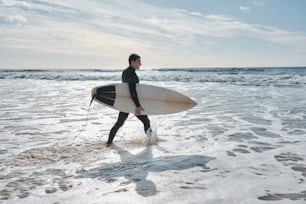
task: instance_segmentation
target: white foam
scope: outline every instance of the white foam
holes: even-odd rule
[[[0,120],[0,145],[0,198],[6,203],[157,203],[267,203],[259,199],[279,198],[268,203],[303,203],[305,198],[303,192],[306,188],[304,167],[306,159],[305,117],[306,97],[302,88],[278,87],[252,87],[223,84],[191,82],[187,83],[175,82],[169,83],[156,81],[155,85],[160,85],[179,91],[196,99],[200,104],[190,111],[164,116],[149,116],[152,124],[155,142],[151,146],[146,146],[142,123],[131,114],[115,138],[113,147],[105,146],[109,131],[117,118],[117,112],[99,104],[93,104],[89,114],[87,127],[80,133],[86,123],[87,109],[90,100],[89,93],[91,88],[102,83],[98,81],[58,81],[34,80],[1,80],[0,94],[7,97],[1,99]]]

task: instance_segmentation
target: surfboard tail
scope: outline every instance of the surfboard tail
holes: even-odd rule
[[[107,86],[102,86],[93,88],[91,94],[92,98],[93,98],[99,102],[103,102],[101,103],[111,106],[113,106],[115,101],[116,96],[115,87],[114,85],[109,85]]]

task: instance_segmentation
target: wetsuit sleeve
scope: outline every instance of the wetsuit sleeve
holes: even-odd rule
[[[140,107],[141,106],[139,101],[136,89],[136,84],[137,80],[132,72],[131,72],[127,70],[127,71],[124,72],[122,76],[122,80],[123,82],[127,82],[129,86],[130,96],[131,94],[132,99],[134,102],[136,106],[136,107]]]
[[[140,107],[141,106],[139,101],[136,89],[136,83],[134,82],[128,82],[129,86],[130,93],[133,100],[136,106],[136,107]]]

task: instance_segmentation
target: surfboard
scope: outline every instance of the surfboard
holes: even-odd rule
[[[197,105],[195,101],[189,97],[185,95],[172,90],[156,86],[150,85],[140,84],[136,84],[136,90],[138,95],[139,101],[144,110],[141,114],[144,115],[159,115],[170,114],[179,112],[187,110]],[[119,83],[107,85],[94,87],[91,92],[91,94],[95,101],[114,109],[124,112],[129,113],[135,113],[135,109],[136,107],[130,95],[129,87],[128,83]]]

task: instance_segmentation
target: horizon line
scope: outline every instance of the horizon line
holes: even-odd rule
[[[208,66],[198,67],[149,67],[141,68],[140,71],[142,70],[146,70],[165,69],[235,69],[252,68],[250,69],[263,68],[306,68],[306,65],[302,66],[234,66],[228,67],[216,66],[206,67]],[[0,66],[0,70],[2,71],[19,70],[25,70],[23,71],[30,70],[37,70],[35,71],[43,70],[41,71],[48,70],[121,70],[125,68],[120,67],[106,68],[108,67],[92,68],[32,68],[1,68]]]

